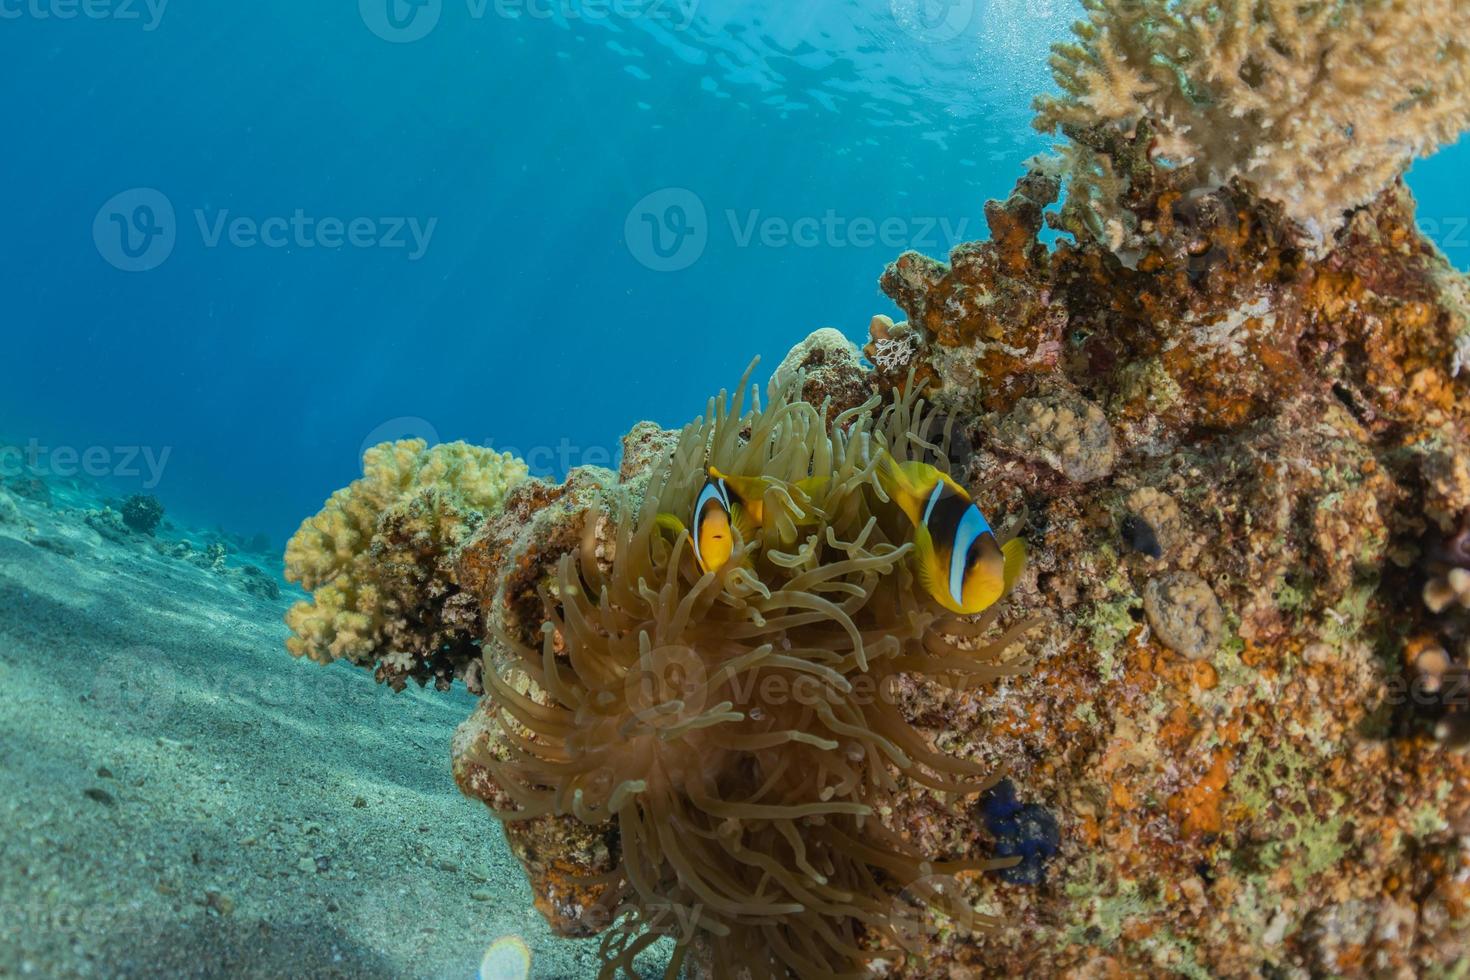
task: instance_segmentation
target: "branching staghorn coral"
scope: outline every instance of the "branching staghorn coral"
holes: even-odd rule
[[[459,590],[452,559],[454,549],[500,504],[509,488],[527,476],[526,465],[512,456],[458,442],[429,448],[423,440],[408,440],[376,446],[364,454],[364,477],[333,494],[321,512],[304,523],[288,545],[285,558],[286,577],[313,593],[312,601],[295,604],[285,618],[293,634],[286,642],[291,654],[326,664],[343,657],[356,665],[375,666],[377,679],[401,690],[408,678],[445,688],[479,658],[478,602]]]
[[[1045,133],[1060,129],[1072,139],[1063,150],[1071,176],[1069,208],[1117,251],[1136,229],[1120,202],[1132,180],[1128,161],[1107,150],[1107,132],[1145,139],[1148,156],[1156,165],[1185,171],[1184,190],[1213,190],[1239,177],[1253,185],[1260,195],[1281,205],[1309,236],[1321,242],[1341,227],[1345,211],[1369,202],[1418,158],[1457,138],[1470,124],[1470,4],[1455,0],[1083,0],[1089,17],[1075,26],[1077,41],[1056,46],[1051,66],[1063,94],[1038,98],[1036,126]]]
[[[565,556],[542,592],[546,621],[539,649],[503,632],[496,638],[504,670],[487,672],[487,688],[499,711],[502,739],[478,750],[481,764],[519,809],[499,813],[507,821],[568,814],[591,826],[614,822],[621,853],[603,883],[604,977],[625,969],[672,923],[681,923],[667,977],[677,977],[692,947],[703,949],[714,977],[867,976],[872,960],[902,958],[906,909],[894,896],[917,880],[1009,864],[962,855],[937,861],[882,824],[878,814],[905,783],[961,795],[981,792],[999,778],[974,763],[935,752],[901,714],[894,692],[901,674],[925,674],[965,687],[1021,672],[1027,665],[1003,657],[1026,623],[985,644],[996,610],[976,622],[959,622],[928,600],[907,568],[908,534],[874,483],[880,450],[903,456],[930,447],[908,433],[928,431],[921,404],[906,400],[874,419],[875,401],[825,420],[825,410],[794,399],[801,376],[772,386],[769,406],[743,411],[743,393],[711,402],[708,415],[685,428],[674,452],[653,474],[641,505],[613,516],[590,514],[581,551]],[[700,574],[691,558],[688,534],[667,532],[657,516],[690,511],[709,464],[727,473],[774,477],[764,501],[766,519],[720,571]],[[988,926],[957,894],[918,887],[918,893],[963,923]]]

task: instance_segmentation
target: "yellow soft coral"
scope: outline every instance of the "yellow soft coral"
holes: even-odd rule
[[[1195,187],[1209,189],[1241,177],[1278,204],[1313,238],[1323,241],[1341,226],[1344,212],[1371,200],[1418,158],[1457,138],[1470,122],[1470,2],[1451,0],[1083,0],[1089,18],[1075,25],[1076,42],[1057,45],[1051,66],[1063,94],[1038,98],[1036,126],[1046,132],[1060,129],[1074,136],[1103,126],[1130,133],[1146,121],[1154,160],[1190,170]],[[1099,186],[1111,170],[1093,149],[1075,142],[1064,151],[1074,175],[1072,193],[1095,213],[1094,227],[1112,227],[1114,238],[1120,221],[1116,190]]]
[[[431,677],[443,688],[457,676],[477,687],[477,672],[465,672],[478,657],[475,603],[459,591],[451,554],[487,516],[497,510],[509,489],[527,476],[526,464],[512,456],[458,442],[429,448],[422,439],[381,444],[364,454],[364,477],[332,495],[322,511],[305,522],[286,548],[286,576],[314,594],[312,601],[299,603],[286,614],[293,635],[286,641],[290,653],[324,663],[343,658],[360,665],[377,665],[377,678],[401,689],[408,677],[424,683]]]

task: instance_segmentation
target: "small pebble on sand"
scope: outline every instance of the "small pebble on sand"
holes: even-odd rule
[[[83,795],[96,802],[108,807],[112,807],[117,804],[113,796],[104,790],[95,787],[83,790]]]

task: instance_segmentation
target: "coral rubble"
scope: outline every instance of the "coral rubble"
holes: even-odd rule
[[[105,505],[99,509],[88,510],[83,515],[83,522],[105,539],[117,543],[129,543],[134,537],[132,530],[118,511]]]

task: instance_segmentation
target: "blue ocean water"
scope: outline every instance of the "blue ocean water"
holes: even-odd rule
[[[1028,127],[1030,96],[1049,87],[1044,57],[1078,11],[1064,0],[369,0],[318,5],[279,0],[207,5],[134,0],[0,0],[4,224],[0,255],[5,357],[0,433],[31,446],[43,471],[97,471],[125,489],[147,488],[184,520],[282,539],[333,490],[355,477],[364,445],[410,433],[514,448],[543,473],[615,459],[618,436],[642,417],[678,425],[759,353],[769,366],[813,328],[832,325],[860,339],[872,314],[895,311],[875,283],[885,264],[907,247],[942,257],[954,243],[984,236],[983,200],[1008,193],[1024,159],[1048,144]],[[1414,168],[1425,224],[1460,267],[1470,266],[1470,147],[1462,144]]]

